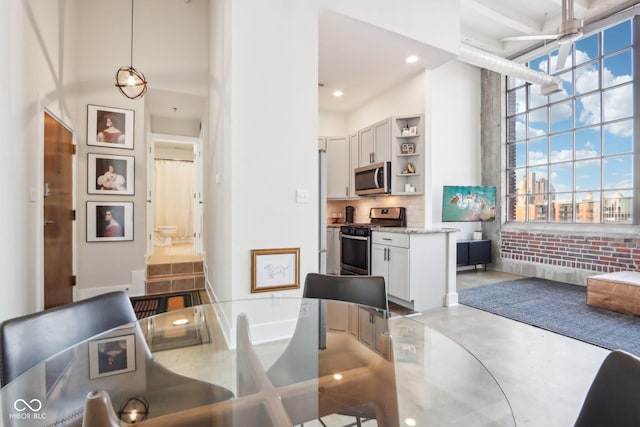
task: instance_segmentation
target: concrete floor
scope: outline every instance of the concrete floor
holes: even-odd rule
[[[443,333],[461,344],[486,366],[500,385],[511,405],[517,426],[548,427],[572,426],[582,405],[584,398],[597,370],[609,351],[583,342],[463,305],[444,307],[432,310],[414,318]],[[521,277],[506,273],[468,270],[458,273],[457,281],[459,289]]]
[[[573,425],[588,389],[597,370],[609,351],[589,344],[463,305],[438,308],[412,317],[453,339],[468,350],[489,370],[503,390],[510,404],[518,427],[565,427]],[[521,277],[506,273],[477,270],[458,272],[457,282],[460,289],[512,279]],[[160,361],[175,368],[181,365],[180,360],[175,358],[171,350],[154,354]],[[182,373],[188,376],[193,367],[190,363]],[[319,425],[312,422],[304,424],[311,426]],[[364,425],[376,425],[375,421]]]

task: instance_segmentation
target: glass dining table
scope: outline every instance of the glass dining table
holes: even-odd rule
[[[361,421],[366,426],[516,426],[509,403],[499,385],[490,373],[472,354],[451,339],[413,318],[344,302],[294,298],[259,298],[201,305],[164,313],[103,333],[66,350],[34,367],[0,389],[1,426],[75,426],[98,427],[135,425],[148,426],[227,426],[231,427],[274,426],[342,426]]]

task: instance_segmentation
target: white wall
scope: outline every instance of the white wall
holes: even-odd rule
[[[347,135],[350,131],[347,126],[347,114],[343,113],[321,110],[318,113],[318,120],[319,136],[334,136]]]
[[[457,55],[460,36],[460,23],[459,19],[460,9],[459,1],[423,0],[397,0],[391,1],[369,0],[319,0],[320,6],[345,15],[397,33],[432,46],[430,62],[434,64],[451,56],[451,52]]]
[[[307,272],[317,270],[318,240],[317,105],[317,12],[314,5],[303,2],[266,2],[262,0],[248,0],[240,2],[216,1],[216,10],[223,10],[227,20],[216,33],[228,36],[234,41],[230,46],[223,43],[214,45],[214,56],[224,61],[212,74],[217,89],[213,111],[211,135],[215,150],[226,163],[214,166],[222,181],[210,193],[216,201],[227,205],[215,207],[223,210],[214,217],[215,255],[207,258],[213,271],[208,276],[217,297],[238,299],[266,294],[250,294],[251,272],[251,249],[300,247],[300,277],[302,281]],[[309,191],[309,203],[295,203],[296,188]],[[215,113],[216,104],[229,111]],[[301,294],[301,289],[278,294]]]
[[[29,206],[28,197],[28,175],[23,173],[29,148],[26,139],[19,134],[19,111],[25,106],[17,102],[20,98],[18,89],[22,70],[20,57],[15,56],[21,49],[22,34],[18,30],[22,17],[21,0],[9,0],[0,3],[0,63],[4,64],[0,69],[0,80],[4,82],[17,82],[17,84],[6,84],[4,93],[0,98],[0,128],[5,136],[2,142],[2,155],[0,159],[0,178],[3,182],[12,184],[0,186],[0,197],[3,201],[4,208],[0,210],[0,221],[4,225],[0,242],[0,300],[11,303],[0,304],[0,321],[36,308],[32,287],[26,286],[30,280],[34,280],[27,254],[34,249],[33,243],[28,241],[27,230]]]
[[[456,61],[452,61],[436,69],[427,71],[427,111],[426,128],[428,151],[427,158],[428,166],[433,172],[430,174],[432,193],[425,197],[425,211],[431,212],[433,226],[454,227],[462,230],[457,236],[457,240],[469,238],[478,225],[474,223],[442,223],[442,185],[481,185],[480,104],[480,95],[481,89],[480,72],[478,68]]]
[[[372,99],[365,104],[349,113],[348,118],[348,126],[349,132],[361,129],[387,117],[400,115],[421,114],[425,112],[425,77],[424,70],[416,70],[415,74],[388,91]]]

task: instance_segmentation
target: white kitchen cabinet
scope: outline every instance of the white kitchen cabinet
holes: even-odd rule
[[[355,175],[354,170],[359,167],[359,137],[357,132],[349,135],[349,149],[350,153],[349,158],[349,163],[350,163],[348,172],[349,176],[349,198],[357,198],[358,196],[355,192]]]
[[[409,282],[409,272],[410,268],[409,259],[409,236],[405,234],[389,233],[374,233],[379,234],[377,238],[373,239],[372,246],[371,265],[372,275],[384,276],[388,293],[404,300],[411,301],[411,296]]]
[[[340,274],[340,227],[327,227],[327,243],[326,250],[327,248],[326,261],[326,270],[327,274]]]
[[[325,137],[326,144],[327,180],[327,198],[332,199],[340,198],[344,199],[349,197],[349,170],[350,166],[349,151],[349,142],[346,136],[338,137]]]
[[[371,274],[385,277],[389,300],[418,311],[445,306],[447,299],[447,281],[449,265],[449,240],[447,232],[422,230],[418,232],[406,232],[372,231]]]
[[[365,345],[387,357],[389,356],[390,350],[388,336],[389,331],[387,322],[384,314],[376,310],[367,308],[362,308],[355,304],[347,304],[326,300],[327,316],[327,331],[332,332],[348,333]]]
[[[363,166],[375,163],[383,162],[391,160],[391,118],[388,118],[362,129],[358,132],[359,144],[359,166]]]

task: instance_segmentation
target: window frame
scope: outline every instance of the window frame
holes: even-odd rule
[[[504,147],[506,156],[503,168],[505,192],[503,198],[505,224],[539,225],[588,227],[607,225],[611,230],[614,225],[624,228],[640,223],[640,146],[638,142],[640,123],[638,119],[640,98],[640,84],[636,70],[640,70],[640,41],[636,35],[640,32],[639,17],[633,13],[614,19],[606,19],[591,26],[584,39],[598,33],[598,56],[575,64],[575,43],[572,47],[568,65],[552,75],[571,75],[571,93],[567,96],[554,99],[553,95],[545,97],[546,103],[532,103],[532,90],[539,90],[538,86],[524,82],[509,76],[505,76],[505,118]],[[577,137],[581,132],[596,129],[600,136],[600,147],[597,155],[588,158],[600,162],[600,185],[592,191],[599,209],[596,219],[582,220],[579,207],[589,210],[589,200],[580,200],[576,196],[590,192],[576,187],[576,161],[585,164],[587,160],[576,149]],[[608,188],[605,181],[605,164],[607,160],[614,159],[621,153],[606,154],[604,138],[607,126],[628,120],[632,121],[631,150],[622,154],[631,158],[632,183],[630,187]],[[607,92],[629,86],[633,100],[631,115],[606,121],[603,102]],[[631,65],[632,75],[630,80],[607,86],[603,80],[605,65],[608,59],[628,52],[632,55],[633,60]],[[610,209],[606,195],[615,191],[630,195],[630,208],[631,222],[608,222],[606,214]],[[604,54],[604,31],[630,20],[631,44]],[[571,166],[571,190],[551,190],[550,170],[563,164]],[[599,96],[599,117],[596,123],[578,120],[579,102],[589,96]],[[569,159],[555,162],[552,157],[553,137],[570,134],[572,148]],[[595,64],[598,73],[597,86],[579,93],[575,89],[577,72],[587,70]],[[570,126],[561,129],[553,128],[552,107],[571,106]],[[541,197],[536,184],[527,179],[531,169],[541,170],[546,168],[545,178],[547,188]],[[540,63],[540,58],[546,55],[547,67],[556,49],[542,48],[529,54],[526,63]],[[538,153],[544,161],[531,163],[529,143],[546,140],[545,152]],[[522,199],[537,199],[544,202],[538,207],[528,201],[524,205],[524,218],[516,219]],[[570,221],[561,213],[558,221],[550,217],[553,207],[565,213],[571,211]],[[554,203],[556,193],[571,201],[570,206]],[[532,112],[546,113],[546,121],[531,121]],[[542,134],[530,135],[531,123],[541,124]],[[521,177],[525,178],[526,192],[524,196],[518,192]],[[515,107],[519,101],[525,108]],[[521,166],[521,157],[525,158]]]

